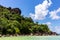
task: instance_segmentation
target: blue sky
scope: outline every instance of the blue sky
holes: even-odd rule
[[[2,5],[6,7],[10,7],[15,8],[17,7],[21,9],[22,13],[22,15],[26,16],[24,17],[29,17],[30,16],[34,21],[35,22],[39,22],[39,24],[44,23],[42,24],[47,24],[49,26],[50,30],[54,31],[55,32],[60,33],[60,0],[0,0],[0,5]]]

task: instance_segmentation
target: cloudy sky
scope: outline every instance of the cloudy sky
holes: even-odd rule
[[[17,7],[21,9],[22,11],[22,15],[24,15],[26,17],[31,17],[34,21],[35,22],[39,22],[39,24],[43,23],[41,24],[47,24],[49,26],[50,30],[54,31],[55,32],[60,33],[60,0],[0,0],[0,5],[2,5],[6,7],[10,7],[14,8]]]

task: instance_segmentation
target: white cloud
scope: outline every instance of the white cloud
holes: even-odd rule
[[[51,25],[51,22],[46,22],[47,25]]]
[[[55,19],[60,19],[60,16],[56,15],[60,12],[60,8],[59,8],[56,10],[52,11],[49,13],[51,18],[54,20]]]
[[[42,4],[37,4],[39,5],[35,6],[35,14],[30,13],[31,18],[37,20],[41,20],[45,19],[45,18],[49,11],[48,9],[51,4],[52,4],[51,0],[45,0],[45,2],[44,0]]]
[[[60,34],[60,26],[55,26],[53,27],[51,22],[47,22],[43,24],[47,24],[50,30],[59,34]]]
[[[60,33],[60,26],[55,26],[54,32],[58,33],[59,35]]]
[[[50,14],[50,18],[55,20],[60,19],[60,16],[56,15],[60,12],[60,8],[59,8],[56,10],[54,10],[50,12],[48,9],[51,5],[52,4],[51,0],[44,0],[42,4],[39,4],[35,6],[35,13],[33,14],[34,13],[30,13],[31,18],[34,20],[41,20],[45,19],[48,14]],[[51,22],[47,22],[42,24],[47,24],[51,31],[55,32],[60,33],[60,26],[57,26],[53,27]]]
[[[53,28],[51,24],[53,24],[51,22],[47,22],[43,24],[47,24],[50,30],[53,31]]]

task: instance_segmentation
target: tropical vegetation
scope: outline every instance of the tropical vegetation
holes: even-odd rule
[[[44,24],[38,24],[38,22],[34,23],[34,22],[31,17],[25,17],[21,15],[21,10],[18,8],[14,8],[8,7],[10,8],[4,7],[0,5],[0,33],[1,35],[5,35],[9,34],[12,35],[16,34],[23,35],[28,35],[26,34],[30,35],[31,33],[34,34],[36,33],[39,34],[37,33],[42,34],[47,34],[51,33],[51,31],[48,27],[48,25]]]

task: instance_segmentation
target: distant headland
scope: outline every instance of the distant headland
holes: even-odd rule
[[[34,21],[30,18],[32,17],[25,17],[21,15],[21,10],[18,8],[12,8],[10,7],[8,8],[0,5],[0,36],[8,36],[13,35],[11,36],[24,35],[30,35],[35,36],[33,35],[40,36],[46,35],[44,36],[51,35],[59,35],[55,32],[53,32],[49,29],[47,24],[38,24],[38,22],[34,23]]]

